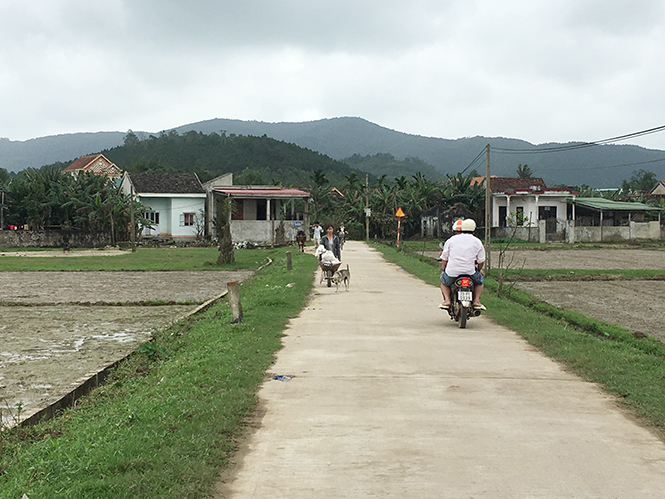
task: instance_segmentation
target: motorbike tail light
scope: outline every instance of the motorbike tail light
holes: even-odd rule
[[[464,278],[460,279],[460,286],[463,287],[469,287],[470,285],[470,279],[468,278]]]

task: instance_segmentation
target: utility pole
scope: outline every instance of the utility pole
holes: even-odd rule
[[[134,196],[133,185],[130,180],[130,217],[131,219],[130,223],[131,227],[130,231],[131,251],[134,252],[136,251],[135,236],[135,228],[134,205]]]
[[[370,242],[369,241],[369,218],[371,214],[371,210],[369,206],[369,201],[368,178],[368,174],[366,174],[365,193],[365,210],[366,220],[365,224],[366,232],[366,241]]]
[[[4,201],[5,195],[4,191],[0,191],[2,192],[2,200],[0,204],[0,230],[4,230]]]
[[[490,145],[486,144],[486,174],[485,183],[486,187],[485,210],[485,245],[486,257],[485,266],[486,272],[489,272],[491,268],[491,198],[490,171]]]

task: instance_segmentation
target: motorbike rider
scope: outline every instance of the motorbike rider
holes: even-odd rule
[[[340,245],[342,249],[348,235],[348,233],[345,228],[343,222],[340,226],[337,234],[340,240]]]
[[[442,262],[442,271],[440,279],[443,302],[438,307],[442,309],[449,309],[451,302],[450,296],[451,292],[450,287],[459,275],[469,275],[474,282],[473,295],[473,307],[477,310],[486,310],[480,302],[480,297],[483,291],[484,275],[482,268],[486,258],[484,246],[480,240],[473,235],[477,223],[472,219],[459,219],[453,223],[453,236],[445,242],[440,258]]]

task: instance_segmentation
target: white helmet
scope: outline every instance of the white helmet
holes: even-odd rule
[[[474,220],[469,218],[462,221],[461,226],[461,230],[464,232],[474,232],[476,228],[476,224]]]
[[[455,221],[452,226],[452,231],[455,232],[459,232],[463,230],[463,220],[461,219],[459,219]]]

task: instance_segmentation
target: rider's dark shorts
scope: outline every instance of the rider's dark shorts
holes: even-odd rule
[[[459,276],[453,277],[448,276],[444,271],[440,278],[441,283],[448,287],[452,286],[452,285]],[[472,279],[475,285],[482,285],[484,282],[484,276],[477,269],[474,274],[471,275],[471,279]]]

